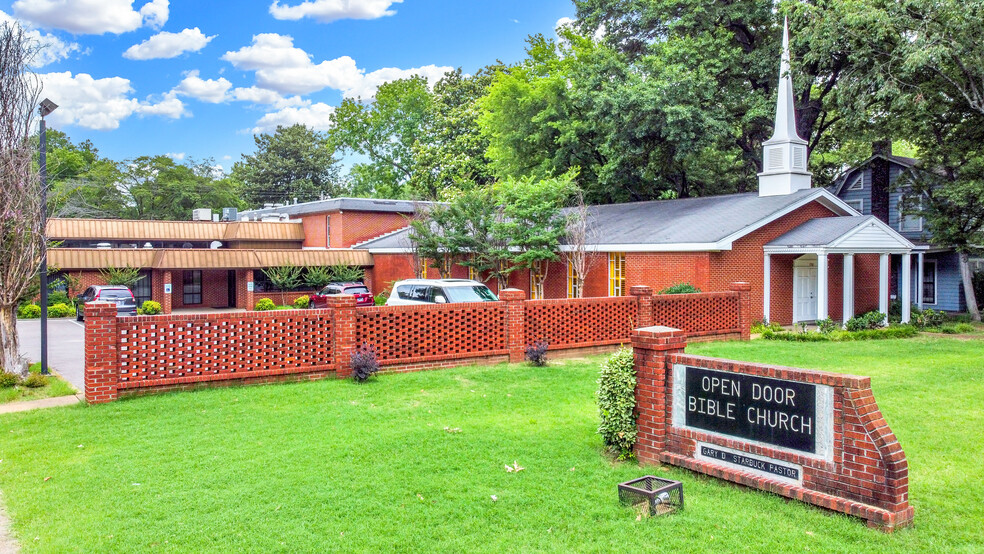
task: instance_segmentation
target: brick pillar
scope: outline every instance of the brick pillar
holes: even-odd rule
[[[355,296],[349,295],[327,296],[327,306],[331,311],[333,323],[333,360],[336,370],[336,377],[345,378],[352,376],[351,357],[356,346],[356,317],[357,301]]]
[[[163,272],[163,282],[165,286],[164,288],[166,291],[167,285],[172,285],[172,292],[162,294],[161,306],[162,308],[162,314],[170,314],[172,311],[172,298],[174,293],[172,281],[172,272],[169,270]]]
[[[738,292],[739,296],[739,326],[741,334],[741,340],[750,340],[750,330],[751,322],[750,315],[751,311],[750,300],[750,295],[751,285],[747,282],[734,282],[729,285],[729,290]]]
[[[117,384],[119,375],[117,341],[117,308],[115,304],[103,302],[91,302],[84,305],[85,327],[85,338],[84,353],[85,357],[84,378],[84,393],[86,401],[92,404],[112,401],[117,398]]]
[[[506,348],[509,350],[509,362],[522,362],[525,358],[526,337],[525,322],[525,292],[518,289],[503,289],[498,294],[500,301],[506,302]]]
[[[636,328],[649,327],[655,323],[652,321],[653,291],[651,287],[644,285],[635,285],[630,288],[630,295],[636,297],[638,304],[637,312],[638,316],[636,324]]]
[[[640,462],[658,462],[660,453],[666,448],[667,434],[667,427],[670,423],[670,418],[672,387],[672,365],[668,362],[669,355],[683,353],[686,346],[686,333],[678,329],[661,326],[654,326],[632,330],[631,337],[634,353],[637,386],[635,392],[638,436],[634,451]]]
[[[255,306],[254,290],[248,290],[248,283],[254,282],[254,269],[248,269],[243,272],[244,285],[243,289],[244,293],[243,298],[243,303],[246,310],[253,310]]]

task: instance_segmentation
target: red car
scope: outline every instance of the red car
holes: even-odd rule
[[[329,283],[320,293],[310,296],[310,308],[326,308],[328,305],[328,297],[343,294],[352,295],[356,297],[357,301],[357,306],[374,306],[374,299],[370,291],[363,283],[355,282],[348,282],[344,283]]]

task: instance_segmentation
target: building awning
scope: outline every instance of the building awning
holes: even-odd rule
[[[764,250],[766,254],[804,253],[910,253],[918,247],[877,218],[869,215],[821,218],[811,219],[766,244]]]
[[[288,265],[303,266],[329,266],[334,265],[373,266],[372,254],[364,251],[342,249],[332,250],[286,250],[210,249],[93,249],[53,248],[48,250],[48,259],[50,267],[66,270],[104,269],[110,267],[130,267],[146,269],[250,269]]]
[[[126,241],[141,244],[149,240],[168,241],[304,241],[303,225],[300,221],[286,222],[230,222],[84,219],[52,218],[47,221],[47,234],[50,239],[65,240]]]
[[[231,241],[303,241],[305,237],[302,223],[298,221],[292,222],[237,222],[229,223],[222,240]]]

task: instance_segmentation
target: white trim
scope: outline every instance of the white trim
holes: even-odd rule
[[[774,212],[768,216],[718,241],[719,249],[731,250],[731,243],[760,228],[814,201],[818,201],[822,204],[836,213],[838,208],[842,213],[837,215],[862,215],[825,189],[818,188],[816,193],[810,194],[798,202],[778,211]]]
[[[842,319],[846,326],[846,321],[855,316],[855,286],[854,253],[843,254],[842,285]]]
[[[911,250],[915,245],[876,217],[869,217],[865,225],[858,225],[830,243],[831,247],[835,248],[848,239],[868,226],[875,226],[880,228],[890,236],[901,244],[903,249]]]
[[[864,172],[857,176],[845,190],[864,190],[864,185],[863,180]]]
[[[924,253],[920,251],[917,254],[917,271],[916,282],[917,306],[921,311],[924,307],[924,302],[922,292],[922,284],[924,276]]]
[[[771,258],[770,254],[766,253],[764,254],[763,269],[763,322],[767,324],[771,322]]]
[[[818,276],[817,295],[817,320],[827,319],[829,315],[829,302],[828,297],[829,287],[828,283],[829,271],[829,259],[826,253],[818,254],[817,272]]]
[[[919,284],[919,292],[924,304],[937,305],[938,303],[938,260],[924,260],[923,278]],[[926,270],[928,265],[932,265],[932,270],[934,289],[932,302],[926,301],[923,295],[923,282],[928,274]]]
[[[911,254],[903,254],[901,257],[902,270],[901,281],[901,324],[909,323],[911,318],[911,264]]]
[[[889,290],[890,260],[890,254],[884,253],[879,256],[879,312],[886,315],[886,325],[887,323],[887,317],[889,309],[889,298],[888,300]]]
[[[845,204],[846,203],[860,213],[863,213],[864,199],[853,199],[851,200],[845,200]],[[855,208],[851,206],[853,203],[857,203],[859,207]]]

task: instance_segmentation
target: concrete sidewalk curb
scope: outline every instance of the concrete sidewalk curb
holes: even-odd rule
[[[0,404],[0,414],[20,412],[38,409],[72,405],[82,402],[81,396],[78,394],[47,398],[37,400]]]

